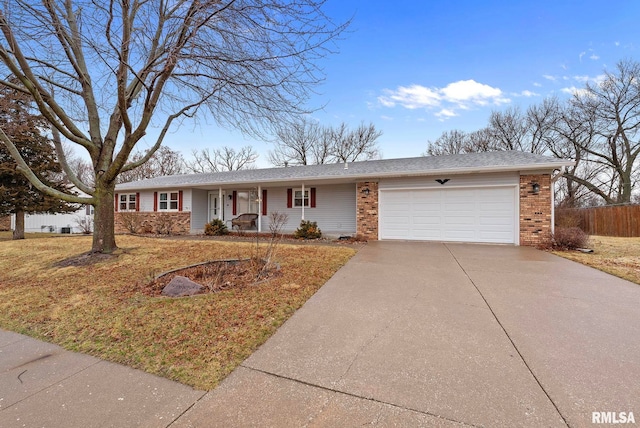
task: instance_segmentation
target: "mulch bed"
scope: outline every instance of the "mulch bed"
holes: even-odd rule
[[[274,277],[280,273],[276,267],[270,267],[264,268],[264,262],[253,259],[247,260],[215,261],[175,270],[159,276],[150,282],[142,285],[141,290],[144,294],[154,297],[160,296],[164,287],[176,276],[184,276],[197,283],[204,286],[200,294],[214,293],[233,288],[241,288],[256,285]]]
[[[75,267],[88,266],[92,265],[118,257],[118,254],[108,254],[91,252],[87,252],[77,255],[73,256],[55,263],[53,267]]]
[[[271,233],[260,233],[256,235],[256,231],[247,231],[245,232],[231,232],[225,235],[209,236],[201,234],[202,235],[143,235],[145,236],[181,240],[214,240],[232,242],[256,242],[256,238],[259,243],[269,243],[272,239]],[[309,239],[304,239],[296,238],[292,235],[284,235],[280,238],[276,239],[276,242],[281,243],[297,245],[333,245],[337,246],[352,245],[357,247],[365,245],[368,241],[351,237],[347,237],[336,239],[329,238]]]

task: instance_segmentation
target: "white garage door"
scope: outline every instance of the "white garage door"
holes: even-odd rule
[[[515,200],[515,187],[505,187],[430,189],[400,190],[381,190],[379,203],[380,211],[380,239],[426,240],[497,243],[515,243],[515,219],[516,215]]]

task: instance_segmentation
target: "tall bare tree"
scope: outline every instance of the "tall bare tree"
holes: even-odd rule
[[[475,151],[470,144],[470,139],[469,134],[461,130],[454,129],[454,130],[443,132],[435,141],[428,141],[427,151],[426,151],[425,155],[430,156],[435,156],[466,153]]]
[[[323,12],[323,0],[126,0],[102,2],[91,0],[12,0],[0,2],[0,75],[14,75],[19,83],[0,80],[1,85],[31,94],[40,112],[50,124],[60,163],[74,186],[89,197],[75,196],[55,189],[42,182],[31,170],[9,136],[0,130],[0,138],[16,161],[19,169],[38,190],[67,201],[95,205],[95,223],[92,252],[112,252],[116,247],[114,232],[114,188],[119,174],[136,168],[148,161],[161,145],[166,134],[173,126],[207,110],[217,123],[259,135],[289,116],[305,113],[310,88],[323,78],[316,62],[332,50],[331,43],[347,25],[335,25]],[[84,183],[72,171],[61,148],[65,140],[87,151],[94,171],[94,183]],[[153,145],[141,159],[129,163],[129,157],[151,126],[158,129],[146,138],[153,138]]]
[[[269,154],[269,162],[275,166],[296,165],[311,165],[340,162],[350,162],[380,158],[380,152],[377,143],[378,138],[382,135],[382,131],[376,129],[373,124],[366,125],[362,122],[356,129],[350,129],[346,123],[342,123],[336,127],[323,126],[309,119],[302,119],[291,125],[282,127],[278,130],[274,149]]]
[[[293,123],[282,126],[276,131],[276,137],[275,146],[273,150],[269,152],[268,158],[270,163],[276,166],[322,164],[326,162],[328,154],[328,141],[325,137],[323,129],[319,123],[307,118],[301,118]]]
[[[348,129],[344,122],[337,128],[329,129],[331,137],[331,155],[336,162],[353,162],[361,160],[368,160],[380,158],[380,151],[377,145],[378,138],[382,136],[383,132],[376,129],[372,123],[366,125],[362,123],[356,128],[352,130]]]
[[[166,146],[161,146],[145,163],[133,169],[121,172],[117,178],[117,183],[123,183],[162,176],[184,174],[186,171],[185,160],[180,152],[173,150]],[[135,152],[130,157],[130,162],[134,164],[146,156],[146,152]]]
[[[572,108],[576,110],[577,121],[584,126],[588,125],[590,133],[586,139],[582,133],[571,141],[586,154],[590,163],[602,166],[594,181],[586,180],[576,176],[575,179],[607,203],[631,203],[634,189],[637,185],[640,172],[640,63],[628,60],[619,62],[613,72],[605,71],[604,79],[596,83],[588,83],[585,89],[576,93],[570,103]]]
[[[255,162],[258,157],[252,146],[244,146],[237,150],[232,147],[226,146],[221,147],[223,148],[195,150],[192,152],[193,160],[187,163],[187,168],[190,172],[197,173],[205,173],[226,171],[230,171],[255,168]]]

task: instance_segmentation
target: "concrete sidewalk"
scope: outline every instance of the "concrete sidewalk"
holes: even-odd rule
[[[640,286],[528,247],[397,242],[370,242],[278,330],[276,334],[214,390],[206,394],[168,380],[78,354],[13,333],[0,332],[0,426],[95,427],[113,426],[230,427],[254,426],[265,427],[401,426],[574,427],[591,426],[592,412],[632,412],[640,422]]]
[[[181,384],[120,365],[107,362],[85,355],[67,351],[57,346],[14,333],[0,330],[0,427],[6,428],[19,427],[167,427],[178,417],[206,393]]]

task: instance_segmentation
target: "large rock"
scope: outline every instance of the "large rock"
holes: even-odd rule
[[[176,276],[163,288],[162,295],[170,297],[178,297],[189,296],[197,294],[202,290],[203,286],[183,276]]]

